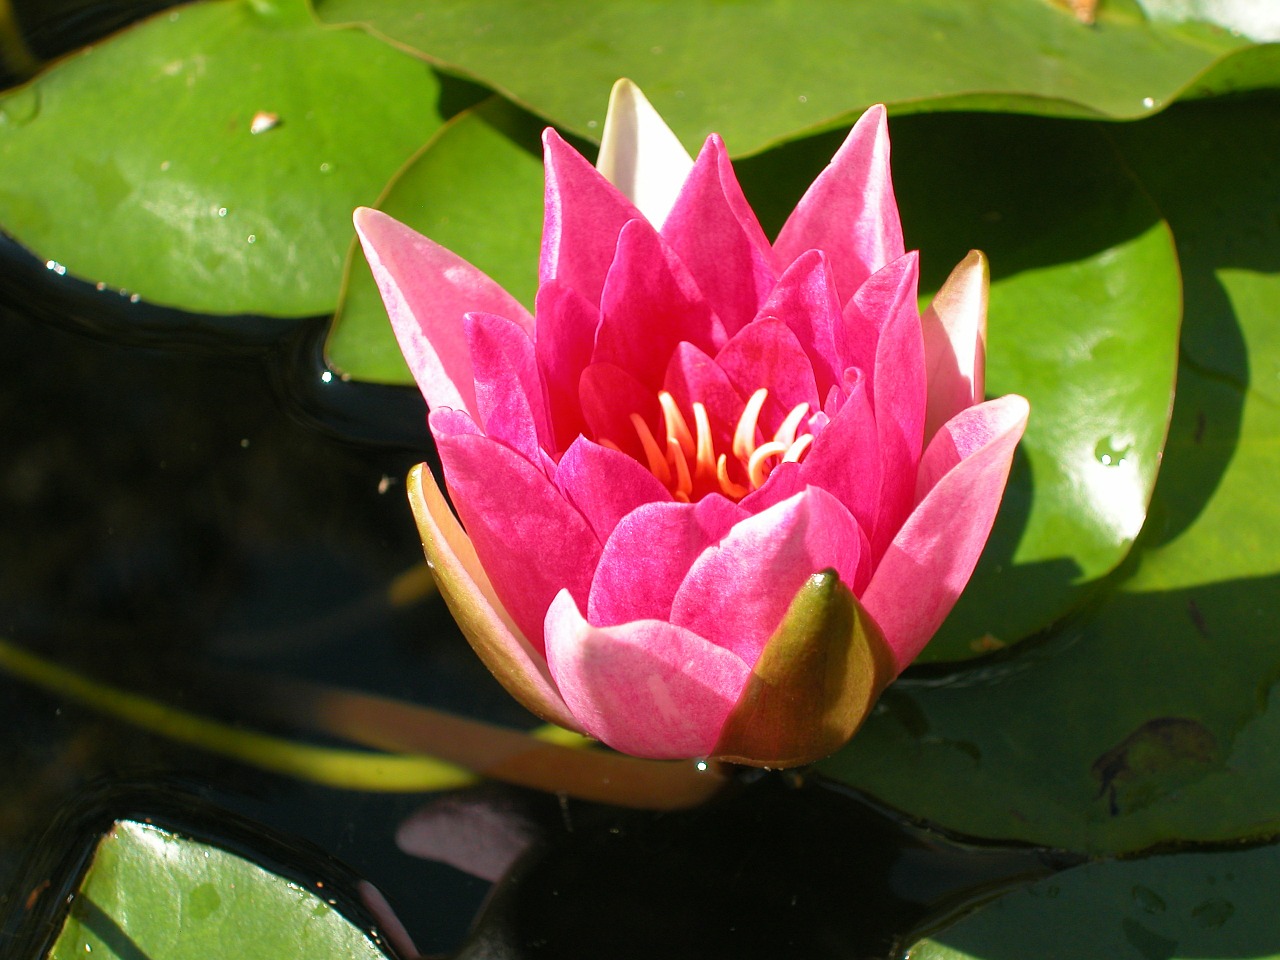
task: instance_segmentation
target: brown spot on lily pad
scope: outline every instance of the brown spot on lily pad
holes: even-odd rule
[[[1090,770],[1100,785],[1099,796],[1107,795],[1112,816],[1144,807],[1181,786],[1196,779],[1219,764],[1218,744],[1212,732],[1197,720],[1181,717],[1160,717],[1147,721],[1112,748],[1099,756]]]

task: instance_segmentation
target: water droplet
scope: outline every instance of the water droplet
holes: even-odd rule
[[[598,126],[598,121],[594,120],[590,120],[586,123],[588,127],[593,129]]]
[[[321,162],[319,169],[321,173],[327,173],[331,171],[331,164],[327,162]]]
[[[105,290],[108,285],[104,282],[100,281],[95,284],[95,289],[100,292]]]
[[[807,103],[808,99],[807,95],[799,95],[797,100],[801,103]]]
[[[141,298],[140,294],[135,293],[130,295],[129,300],[132,303],[136,303],[140,302]]]
[[[161,162],[160,167],[160,171],[164,172],[169,170],[171,165],[170,161],[166,160]]]
[[[1150,109],[1154,108],[1156,102],[1153,97],[1143,97],[1142,104],[1145,108]]]
[[[218,217],[223,218],[227,217],[228,209],[225,207],[218,207],[216,213]]]
[[[700,772],[705,772],[708,768],[707,762],[703,760],[699,760],[696,764],[696,769]]]
[[[1224,899],[1211,899],[1200,904],[1192,910],[1192,917],[1199,926],[1212,929],[1223,926],[1234,914],[1234,906],[1231,902]]]
[[[1132,444],[1120,438],[1114,437],[1108,437],[1099,441],[1095,448],[1095,457],[1099,463],[1105,466],[1115,467],[1125,465],[1128,455],[1132,449]]]
[[[333,379],[333,375],[331,371],[325,370],[321,375],[320,379],[324,383],[329,384]]]
[[[66,267],[63,265],[53,260],[48,260],[45,265],[47,269],[61,276],[66,275]]]
[[[257,240],[256,235],[250,234],[247,238],[247,242],[250,244],[254,244]]]
[[[266,111],[258,111],[251,120],[250,131],[252,135],[258,135],[279,126],[282,122],[278,114],[273,113]]]

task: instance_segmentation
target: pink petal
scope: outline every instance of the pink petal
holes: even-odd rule
[[[880,556],[914,504],[915,477],[923,444],[926,386],[922,338],[917,303],[918,256],[913,251],[888,266],[873,280],[875,304],[862,288],[854,300],[864,311],[884,318],[878,338],[870,394],[876,421],[882,469],[879,513],[872,536],[873,556]],[[887,284],[879,284],[881,277],[896,281],[890,294]]]
[[[939,627],[969,579],[989,535],[1003,492],[1015,447],[1026,426],[1029,409],[1026,399],[1012,394],[965,410],[940,430],[925,453],[921,467],[922,486],[930,486],[930,479],[939,477],[894,538],[860,599],[882,630],[901,671],[917,656]]]
[[[706,407],[716,451],[729,450],[734,429],[744,407],[745,399],[730,382],[727,376],[714,359],[689,343],[679,343],[668,365],[663,384],[666,391],[670,392],[685,417],[691,430],[695,429],[692,410],[694,401],[700,402]]]
[[[601,542],[605,543],[623,517],[644,503],[671,501],[671,494],[651,473],[634,458],[579,437],[574,441],[560,461],[554,477],[556,485],[588,522]]]
[[[619,232],[627,221],[644,218],[640,211],[553,130],[549,128],[543,134],[546,179],[544,223],[539,278],[541,284],[555,278],[574,289],[591,303],[599,303],[607,272],[614,258]]]
[[[708,138],[676,202],[662,228],[662,234],[689,271],[730,336],[753,319],[775,282],[768,241],[740,188],[722,140],[714,134]]]
[[[863,536],[852,516],[832,495],[813,487],[737,524],[716,546],[709,547],[693,564],[675,596],[670,621],[736,653],[751,666],[782,618],[791,600],[812,573],[834,567],[843,582],[856,592],[860,586]]]
[[[656,437],[661,433],[661,414],[656,392],[638,381],[624,369],[609,363],[594,363],[583,370],[579,386],[580,408],[595,440],[603,445],[606,440],[637,460],[644,461],[645,457],[636,429],[630,419],[632,413],[638,414],[647,424]]]
[[[532,342],[523,330],[513,322],[492,314],[468,313],[464,325],[475,374],[476,403],[486,435],[507,444],[532,462],[539,462],[541,446],[549,442],[545,405]]]
[[[807,403],[811,412],[818,407],[818,396],[811,364],[801,345],[786,324],[779,320],[766,319],[756,321],[739,331],[717,355],[716,360],[734,386],[743,397],[748,397],[760,387],[768,388],[768,396],[761,412],[760,424],[763,434],[771,435],[790,411],[799,403]]]
[[[428,468],[423,463],[410,472],[408,483],[409,498],[423,541],[424,549],[443,597],[478,655],[495,676],[524,706],[540,717],[572,729],[580,729],[555,686],[543,655],[529,643],[498,599],[490,579],[480,563],[473,544],[454,517]]]
[[[749,667],[729,651],[679,627],[660,620],[642,620],[609,627],[595,627],[582,618],[571,596],[565,590],[556,597],[546,617],[549,667],[573,715],[588,732],[615,749],[636,756],[660,759],[704,757],[715,747],[721,729],[751,673]]]
[[[618,238],[617,251],[601,296],[601,318],[593,360],[618,364],[657,393],[668,362],[678,342],[687,341],[710,353],[725,341],[723,330],[686,269],[647,220],[632,220],[623,227]]]
[[[641,505],[618,522],[606,543],[593,579],[587,617],[596,625],[609,626],[642,619],[669,620],[673,599],[695,560],[709,547],[713,546],[748,513],[722,496],[711,495],[695,503],[657,502]]]
[[[921,318],[928,380],[928,402],[925,430],[926,439],[932,437],[941,426],[962,410],[982,401],[984,395],[986,322],[989,279],[989,270],[985,256],[980,251],[971,251],[952,272]]]
[[[552,280],[542,284],[538,290],[535,311],[535,352],[546,391],[550,418],[554,431],[554,446],[556,451],[564,451],[578,435],[587,432],[579,398],[579,384],[582,372],[589,363],[599,322],[599,310],[574,290],[558,281]]]
[[[884,106],[876,105],[863,114],[829,164],[810,187],[784,225],[774,246],[775,266],[780,271],[809,249],[823,249],[830,258],[841,302],[846,302],[867,277],[903,254],[905,248],[891,180],[889,140]]]
[[[693,166],[692,158],[636,85],[628,79],[619,79],[612,89],[601,138],[601,145],[596,165],[601,174],[632,202],[655,227],[660,227],[674,204],[684,182]]]
[[[496,592],[518,627],[536,648],[541,649],[541,626],[548,604],[562,587],[585,603],[602,545],[582,516],[539,468],[506,446],[484,437],[456,435],[437,438],[437,446],[452,500]]]
[[[852,370],[850,393],[834,416],[822,430],[799,467],[799,479],[805,484],[820,487],[832,494],[843,503],[864,530],[871,534],[878,518],[883,466],[880,455],[877,423],[864,389],[864,380],[856,370]]]
[[[532,319],[525,308],[492,279],[457,255],[379,211],[361,207],[354,214],[355,227],[376,280],[402,352],[429,406],[465,410],[478,420],[471,360],[463,331],[463,317],[467,312],[479,310],[507,317],[531,333]]]
[[[760,311],[760,316],[777,318],[787,325],[809,358],[819,395],[825,395],[832,385],[839,383],[846,364],[842,362],[836,339],[837,335],[843,336],[844,328],[841,307],[825,255],[815,249],[804,253],[787,268]]]

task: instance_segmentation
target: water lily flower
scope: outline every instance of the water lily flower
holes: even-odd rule
[[[544,135],[546,186],[539,289],[532,314],[485,274],[453,253],[374,209],[357,210],[355,224],[403,351],[430,409],[429,419],[458,523],[425,465],[410,475],[410,497],[440,590],[474,648],[499,680],[532,712],[633,755],[656,758],[719,758],[770,767],[809,763],[837,749],[854,733],[885,686],[920,653],[964,588],[988,537],[1029,407],[1018,395],[983,402],[987,264],[976,251],[961,262],[922,317],[917,306],[918,253],[905,251],[891,180],[885,110],[876,106],[864,114],[770,244],[740,189],[722,140],[713,134],[693,161],[634,85],[622,80],[614,90],[596,168],[549,128]]]

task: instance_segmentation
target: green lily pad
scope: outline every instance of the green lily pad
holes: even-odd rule
[[[386,960],[386,955],[359,929],[314,892],[227,851],[144,823],[122,820],[99,843],[90,866],[71,905],[69,914],[49,956],[51,960],[100,960],[206,960],[210,957],[233,956],[247,960],[276,960],[283,957],[307,957],[316,960]]]
[[[924,288],[933,291],[970,248],[984,249],[992,263],[987,394],[1021,393],[1031,401],[1031,415],[995,530],[977,571],[952,615],[925,651],[924,660],[957,660],[977,656],[1042,630],[1081,602],[1097,582],[1123,561],[1143,524],[1163,447],[1174,383],[1181,306],[1179,269],[1170,234],[1158,210],[1098,126],[1039,118],[946,114],[892,120],[894,179],[908,246],[921,249]],[[738,163],[748,195],[755,199],[769,230],[777,228],[793,200],[771,205],[770,198],[798,194],[834,150],[839,138],[824,135]]]
[[[543,174],[540,139],[543,123],[495,96],[457,115],[403,168],[376,206],[469,260],[532,309],[536,288],[543,205]],[[336,370],[356,379],[388,383],[412,383],[412,377],[395,342],[375,282],[357,243],[348,262],[344,292],[326,347],[327,360]]]
[[[1189,960],[1193,958],[1228,957],[1274,960],[1280,957],[1280,936],[1276,931],[1274,896],[1280,884],[1280,848],[1272,846],[1248,851],[1188,853],[1155,857],[1141,861],[1096,863],[1081,866],[1007,894],[950,927],[914,945],[908,953],[909,960],[1003,960],[1014,956],[1044,960]]]
[[[722,133],[734,154],[752,154],[780,141],[851,122],[854,113],[875,102],[887,102],[898,112],[946,109],[981,109],[1083,117],[1136,118],[1175,99],[1221,58],[1249,42],[1226,31],[1148,22],[1136,4],[1104,3],[1093,27],[1078,22],[1065,8],[1040,0],[908,0],[892,3],[823,2],[727,4],[713,0],[620,0],[606,4],[585,0],[533,5],[516,0],[444,0],[430,4],[428,17],[420,0],[322,0],[317,10],[328,23],[359,23],[451,72],[473,78],[564,128],[587,137],[599,137],[608,87],[621,75],[635,79],[685,143],[694,146],[713,130]],[[1274,85],[1280,78],[1278,71],[1258,80]]]
[[[439,126],[439,80],[425,65],[358,31],[333,30],[315,23],[305,0],[217,0],[168,11],[56,64],[27,85],[0,98],[0,226],[57,270],[162,304],[204,313],[304,316],[330,312],[336,304],[354,205],[373,202],[389,177]]]
[[[1127,580],[1093,610],[1034,645],[944,679],[901,683],[887,692],[878,711],[849,746],[823,765],[824,771],[916,816],[977,836],[1023,840],[1091,852],[1129,852],[1176,840],[1229,841],[1280,832],[1280,763],[1279,650],[1273,623],[1280,595],[1280,513],[1270,492],[1280,471],[1280,342],[1275,323],[1280,307],[1280,181],[1273,159],[1280,150],[1280,119],[1267,101],[1183,106],[1147,123],[1112,132],[1119,147],[1160,204],[1177,236],[1186,284],[1186,317],[1174,420],[1148,526]],[[1231,144],[1231,177],[1224,178],[1218,165],[1223,144]]]

